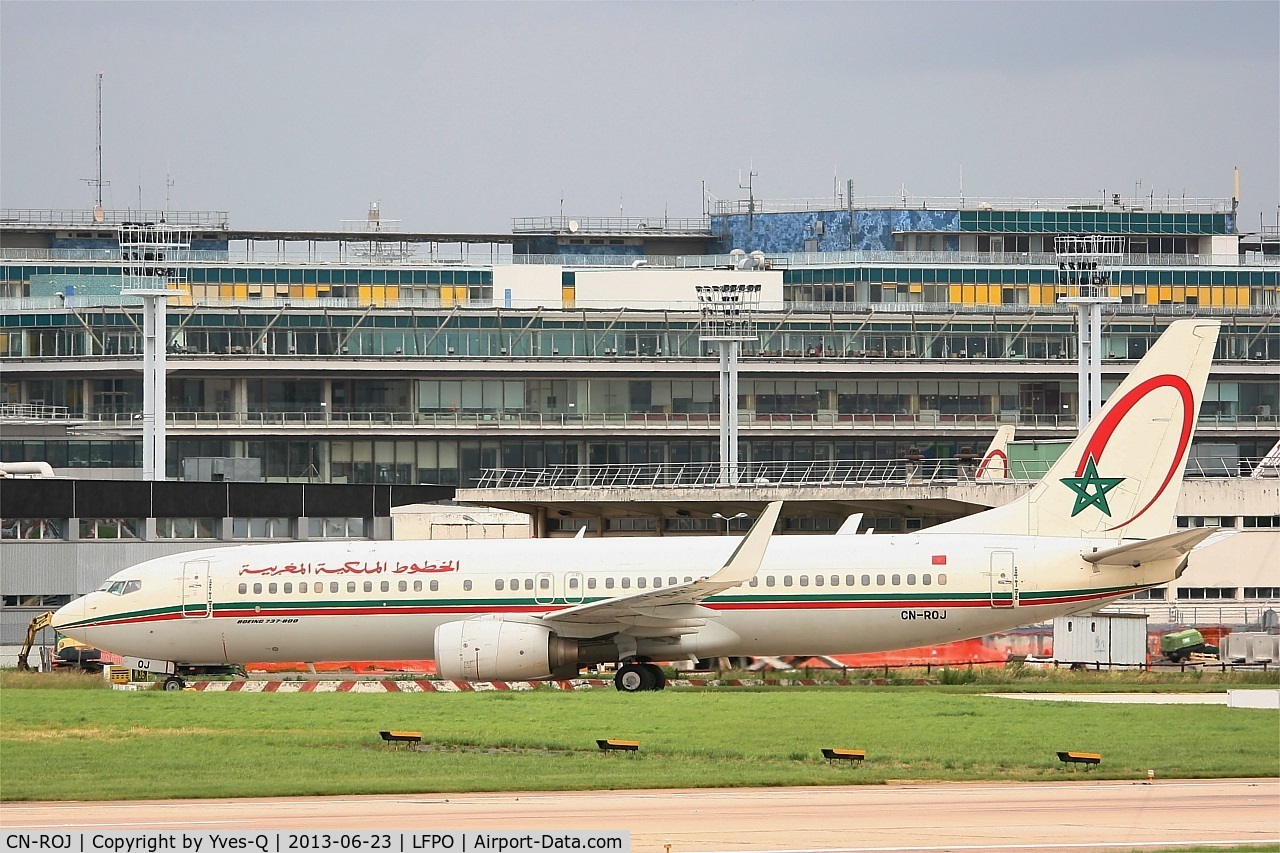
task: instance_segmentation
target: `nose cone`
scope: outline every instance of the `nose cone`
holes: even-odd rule
[[[87,643],[86,597],[80,597],[59,608],[52,618],[51,625],[55,630],[78,641]]]

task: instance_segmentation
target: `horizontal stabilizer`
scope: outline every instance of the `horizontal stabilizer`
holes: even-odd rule
[[[1086,562],[1100,565],[1137,567],[1146,563],[1174,559],[1187,555],[1200,543],[1216,532],[1217,528],[1196,528],[1081,555]]]

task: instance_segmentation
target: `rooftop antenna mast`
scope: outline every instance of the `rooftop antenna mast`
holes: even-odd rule
[[[739,169],[739,189],[748,189],[748,230],[752,229],[755,207],[753,185],[753,179],[759,175],[754,171],[753,164],[749,166],[748,179],[745,185],[742,182],[742,174]]]
[[[82,180],[96,189],[96,202],[94,210],[95,221],[103,221],[103,199],[102,188],[111,182],[103,180],[102,159],[102,88],[104,73],[100,71],[97,75],[97,118],[96,141],[96,178]]]
[[[166,168],[166,192],[165,207],[166,219],[171,211],[170,190],[175,185],[175,181],[171,177],[168,166]]]

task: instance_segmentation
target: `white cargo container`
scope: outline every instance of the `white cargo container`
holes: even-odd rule
[[[1121,665],[1141,665],[1147,663],[1147,615],[1134,613],[1089,613],[1055,618],[1053,623],[1054,659],[1061,663],[1081,663],[1100,666]]]

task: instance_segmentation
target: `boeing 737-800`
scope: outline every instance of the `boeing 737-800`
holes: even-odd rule
[[[619,690],[661,689],[666,683],[656,661],[721,656],[842,654],[897,649],[971,638],[1099,606],[1181,575],[1189,553],[1211,530],[1170,531],[1192,435],[1218,332],[1215,321],[1185,320],[1173,323],[1041,481],[1012,503],[908,535],[772,535],[782,504],[770,502],[745,536],[501,541],[354,541],[240,545],[155,559],[115,574],[97,591],[66,605],[56,614],[55,627],[68,636],[109,651],[154,661],[207,665],[267,661],[435,659],[442,678],[481,681],[575,677],[585,665],[617,661]]]

